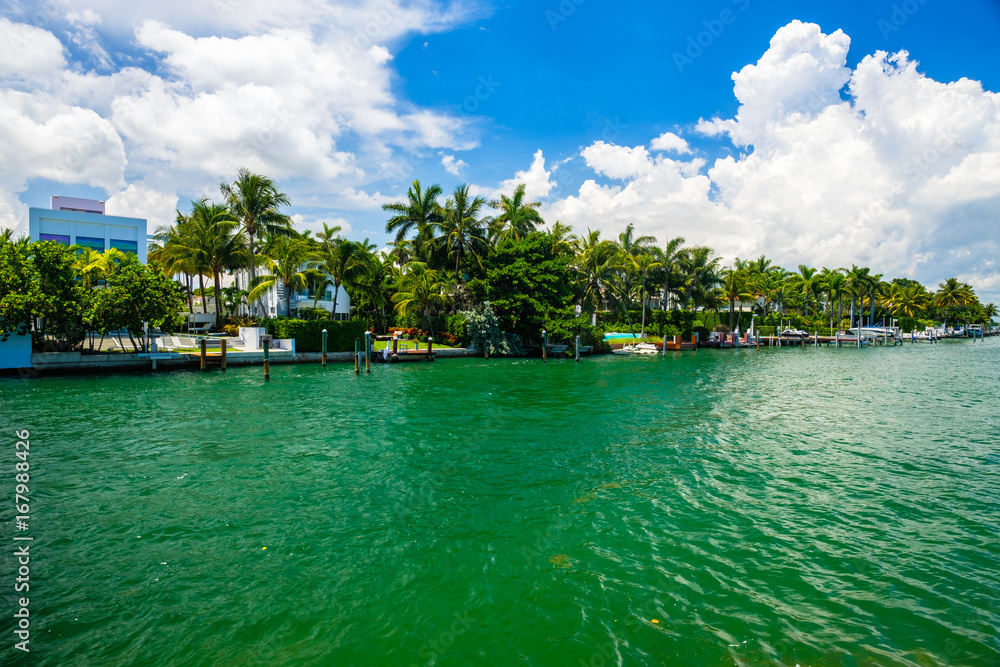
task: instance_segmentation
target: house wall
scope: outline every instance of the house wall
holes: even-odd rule
[[[109,216],[98,213],[29,208],[28,235],[32,241],[42,240],[43,235],[59,236],[60,240],[70,245],[75,244],[86,245],[102,252],[112,247],[129,250],[134,243],[135,254],[144,265],[147,261],[147,223],[144,219]]]
[[[279,288],[270,290],[263,299],[268,316],[287,315],[283,285]],[[351,306],[350,297],[342,285],[338,292],[337,307],[333,319],[349,319]],[[291,307],[294,312],[298,308],[310,308],[314,306],[314,297],[310,297],[307,291],[291,294]],[[320,299],[315,306],[329,311],[333,308],[332,286],[327,288],[323,296],[329,296],[329,299]]]
[[[31,367],[32,348],[31,337],[28,335],[21,336],[17,335],[11,335],[6,342],[0,342],[0,369],[8,369],[27,368]]]

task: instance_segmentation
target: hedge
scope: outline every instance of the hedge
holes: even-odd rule
[[[328,352],[342,352],[353,351],[356,338],[364,340],[364,334],[367,329],[367,323],[363,321],[302,320],[296,319],[274,319],[265,323],[268,333],[278,339],[296,339],[296,353],[322,352],[322,329],[328,330]]]

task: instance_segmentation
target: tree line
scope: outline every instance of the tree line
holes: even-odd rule
[[[533,339],[543,327],[553,331],[592,329],[597,316],[645,333],[652,309],[715,313],[715,322],[730,329],[748,326],[751,315],[768,325],[789,317],[805,326],[837,328],[898,318],[908,323],[985,322],[998,314],[994,304],[981,304],[970,286],[950,277],[932,290],[907,277],[888,280],[868,267],[818,268],[801,265],[792,272],[763,257],[726,263],[708,246],[688,245],[682,236],[659,243],[655,237],[637,235],[632,223],[614,238],[604,238],[597,229],[578,234],[558,221],[548,226],[523,185],[493,201],[472,194],[469,185],[459,185],[447,197],[440,186],[412,182],[405,199],[383,205],[392,239],[383,250],[368,240],[345,239],[340,227],[325,225],[319,233],[297,230],[284,210],[291,202],[273,179],[243,169],[232,183],[220,184],[220,202],[192,201],[189,213],[177,212],[174,224],[157,230],[148,254],[151,269],[175,280],[192,313],[195,293],[214,292],[217,326],[228,316],[263,316],[259,299],[270,290],[283,286],[286,314],[306,318],[324,317],[315,306],[328,288],[332,288],[334,312],[341,287],[351,296],[351,318],[364,320],[381,332],[393,326],[441,328],[449,314],[490,312],[502,333]],[[309,289],[316,294],[312,306],[294,307],[291,293]],[[88,271],[80,270],[77,279],[86,279]]]

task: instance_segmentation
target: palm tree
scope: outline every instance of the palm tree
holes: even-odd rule
[[[312,249],[309,243],[299,236],[274,238],[270,244],[269,255],[265,263],[265,268],[269,273],[258,276],[251,282],[251,290],[248,296],[248,301],[255,301],[271,289],[276,288],[279,283],[284,286],[286,303],[286,313],[291,318],[291,293],[307,286],[310,278],[308,266],[313,259]]]
[[[333,236],[324,242],[316,256],[317,265],[312,275],[317,279],[314,307],[318,302],[319,298],[328,286],[333,286],[332,316],[335,316],[339,298],[339,292],[342,285],[351,284],[366,271],[369,254],[366,248],[360,243]]]
[[[743,302],[753,298],[753,293],[749,284],[746,266],[737,258],[732,269],[725,269],[722,275],[721,287],[723,296],[728,302],[728,327],[733,331],[733,319],[736,300]]]
[[[480,212],[486,205],[486,199],[477,196],[470,200],[468,184],[458,185],[451,198],[447,200],[441,222],[434,223],[443,233],[440,239],[451,255],[455,255],[455,279],[462,283],[462,276],[460,270],[463,255],[471,255],[481,267],[480,255],[488,245],[484,221],[480,216]]]
[[[646,303],[648,299],[648,284],[650,277],[651,271],[662,266],[651,253],[645,253],[628,258],[630,271],[638,276],[638,287],[642,311],[641,335],[645,334],[646,308]]]
[[[595,315],[599,305],[607,299],[609,283],[620,268],[618,247],[612,241],[600,240],[600,231],[588,230],[588,234],[580,242],[576,262],[576,268],[581,286],[581,306],[584,311]]]
[[[888,306],[894,314],[912,318],[925,311],[931,301],[930,296],[922,285],[917,284],[905,285],[894,284],[891,288],[890,298]]]
[[[974,299],[971,287],[964,283],[959,282],[956,278],[949,278],[939,284],[939,289],[934,296],[934,304],[939,307],[946,309],[945,324],[946,326],[948,317],[954,308],[965,305]]]
[[[396,202],[383,205],[383,211],[395,213],[386,223],[386,233],[396,232],[395,241],[397,245],[412,231],[416,230],[418,240],[416,249],[419,253],[424,249],[420,246],[430,239],[430,226],[442,220],[442,211],[436,199],[443,193],[441,187],[435,184],[423,190],[419,180],[414,180],[407,194],[407,202]]]
[[[552,252],[556,255],[563,255],[573,253],[574,245],[578,242],[578,238],[572,234],[572,228],[557,221],[548,232],[553,239]]]
[[[88,248],[82,248],[72,266],[75,272],[84,282],[88,288],[93,286],[95,282],[100,280],[104,276],[106,265],[106,261],[101,252]]]
[[[721,282],[719,271],[720,257],[712,258],[713,250],[703,246],[691,247],[686,254],[682,269],[685,275],[684,286],[684,299],[693,305],[695,310],[712,306],[717,300],[714,293],[716,288]]]
[[[803,298],[804,314],[807,318],[809,314],[809,304],[814,293],[816,284],[818,280],[817,269],[801,264],[798,266],[799,274],[793,274],[790,278],[790,286]]]
[[[280,191],[273,180],[265,176],[252,173],[241,167],[233,184],[221,183],[220,188],[233,215],[238,221],[248,240],[250,282],[255,284],[256,272],[256,240],[263,236],[294,236],[290,219],[278,210],[283,206],[290,205],[286,195]],[[255,299],[247,299],[251,303]]]
[[[847,276],[845,276],[841,269],[829,270],[824,267],[823,287],[826,292],[829,305],[830,303],[831,326],[832,330],[833,324],[832,320],[833,310],[832,306],[834,297],[836,297],[838,306],[837,315],[837,327],[840,327],[842,320],[843,294],[847,284]]]
[[[213,278],[215,291],[216,319],[216,327],[220,327],[222,314],[221,281],[223,272],[240,267],[244,260],[243,252],[245,238],[242,232],[236,232],[239,223],[228,207],[220,204],[211,204],[204,198],[192,203],[192,212],[188,217],[178,241],[184,252],[194,258],[194,264]],[[203,312],[207,312],[207,304],[202,281]]]
[[[648,252],[651,246],[656,243],[656,238],[650,235],[635,237],[635,228],[633,223],[628,223],[624,232],[619,235],[619,245],[625,254],[632,257]]]
[[[868,267],[859,267],[853,264],[852,267],[847,273],[846,287],[851,296],[851,322],[850,326],[853,327],[854,323],[855,304],[858,299],[863,300],[864,296],[870,292],[875,281]],[[859,314],[859,327],[861,323]]]
[[[662,309],[668,309],[668,300],[672,297],[679,297],[679,292],[674,288],[684,283],[679,270],[686,256],[686,250],[682,245],[687,241],[682,237],[675,237],[669,241],[662,250],[656,249],[657,259],[663,269],[664,276],[663,299]]]
[[[519,240],[531,232],[536,231],[536,225],[545,224],[537,209],[541,206],[540,202],[526,202],[526,184],[519,184],[511,196],[501,195],[500,199],[490,203],[490,207],[501,212],[493,220],[493,234],[497,242],[509,238]]]
[[[403,276],[400,282],[399,290],[392,296],[392,300],[398,313],[404,316],[414,312],[423,312],[427,319],[430,333],[434,335],[431,313],[435,307],[445,307],[448,302],[446,294],[446,286],[442,279],[439,271],[426,268],[424,264]]]
[[[175,220],[175,225],[159,228],[153,238],[163,244],[149,254],[149,260],[160,266],[163,274],[171,277],[180,274],[184,276],[184,284],[187,294],[189,307],[188,312],[194,313],[193,296],[193,277],[199,270],[195,256],[190,249],[190,245],[185,239],[188,217],[177,210]]]

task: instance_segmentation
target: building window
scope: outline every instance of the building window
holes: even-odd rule
[[[39,241],[51,241],[65,245],[70,245],[70,236],[65,235],[39,234]]]
[[[111,239],[109,247],[114,248],[126,253],[131,253],[137,255],[137,241],[132,241]]]
[[[105,242],[103,238],[81,237],[77,236],[75,244],[83,248],[87,248],[99,252],[104,252],[105,248]]]

